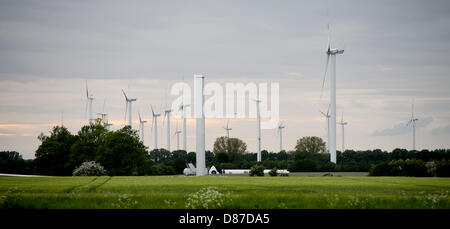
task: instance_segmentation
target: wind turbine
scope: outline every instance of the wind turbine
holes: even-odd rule
[[[319,112],[326,118],[327,122],[327,137],[328,151],[329,149],[330,133],[330,124],[329,126],[330,122],[329,120],[330,116],[329,114],[330,104],[328,107],[327,113],[325,113],[321,111]]]
[[[177,140],[177,150],[180,150],[179,143],[179,134],[183,132],[180,130],[178,130],[178,122],[177,120],[176,130],[174,134],[175,136],[176,134]]]
[[[325,80],[326,75],[330,58],[331,56],[331,68],[332,72],[331,76],[330,93],[330,98],[331,108],[330,119],[331,117],[330,123],[331,123],[329,132],[330,134],[329,140],[330,162],[337,163],[336,156],[336,56],[344,53],[344,50],[336,49],[331,48],[330,36],[328,36],[328,47],[326,52],[327,56],[326,66],[323,81],[320,98],[321,99],[324,86]],[[329,31],[329,25],[328,27],[328,33]]]
[[[415,124],[417,120],[418,122],[418,118],[415,118],[414,115],[414,102],[412,105],[412,115],[410,120],[408,121],[407,126],[409,126],[412,122],[413,130],[413,150],[416,150],[415,133]]]
[[[163,125],[164,127],[164,121],[167,116],[167,149],[170,153],[171,150],[170,149],[171,144],[170,143],[170,136],[171,138],[170,131],[170,113],[173,111],[170,109],[168,109],[164,111],[164,116]]]
[[[280,125],[278,127],[278,133],[280,137],[280,153],[283,149],[282,144],[282,129],[286,127],[282,124],[284,123],[280,123]]]
[[[229,140],[229,132],[233,129],[229,127],[229,121],[228,119],[226,127],[221,127],[226,130],[226,135]]]
[[[88,85],[87,84],[87,80],[86,83],[86,96],[87,100],[86,107],[86,109],[88,105],[89,107],[89,124],[91,125],[93,122],[93,115],[92,106],[92,102],[94,99],[93,95],[89,95]]]
[[[257,139],[258,143],[257,148],[257,162],[260,162],[261,160],[261,131],[260,109],[260,104],[261,100],[253,100],[256,102],[257,114]]]
[[[345,140],[344,142],[345,137],[344,130],[344,126],[348,124],[348,123],[343,121],[343,111],[342,113],[341,120],[338,124],[342,126],[342,154],[345,150]]]
[[[196,176],[203,176],[207,174],[205,156],[205,126],[204,103],[204,76],[199,74],[200,75],[194,75],[194,96],[195,106],[196,128]]]
[[[160,115],[161,114],[156,114],[154,111],[153,107],[151,105],[152,115],[152,131],[154,127],[154,148],[157,149],[158,149],[158,135],[157,128],[158,130],[157,125],[157,120]]]
[[[139,124],[139,129],[141,133],[141,140],[144,144],[144,125],[147,121],[146,120],[142,120],[139,111],[138,113],[139,117],[139,121],[140,125]]]
[[[128,125],[131,126],[132,126],[132,102],[136,101],[138,99],[134,98],[128,98],[126,94],[122,88],[122,91],[125,97],[126,101],[126,105],[125,118],[127,113],[127,111],[129,116],[128,121]]]
[[[183,104],[179,107],[179,110],[182,110],[183,118],[183,131],[182,129],[183,135],[183,150],[187,152],[187,132],[186,117],[186,113],[185,110],[187,109],[185,108],[190,106],[190,104],[185,104],[181,103]]]

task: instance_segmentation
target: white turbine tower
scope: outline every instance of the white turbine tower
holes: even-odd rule
[[[229,127],[229,120],[227,120],[227,124],[226,127],[221,127],[226,130],[226,135],[229,140],[229,132],[233,129]]]
[[[415,124],[417,120],[418,122],[418,118],[415,118],[414,113],[414,102],[412,105],[412,112],[411,119],[408,121],[407,126],[411,124],[412,122],[413,132],[413,142],[412,144],[413,150],[416,150],[415,132]]]
[[[89,124],[91,125],[93,122],[93,116],[92,103],[94,99],[93,95],[89,95],[88,85],[87,84],[87,80],[86,82],[86,96],[87,100],[86,107],[86,109],[88,105],[89,109]]]
[[[147,121],[146,120],[142,120],[139,112],[138,111],[139,119],[139,129],[141,133],[141,140],[144,144],[144,125]]]
[[[280,153],[283,149],[282,144],[282,129],[286,127],[282,124],[284,123],[280,123],[280,125],[278,127],[278,133],[280,137]]]
[[[132,126],[132,102],[136,101],[138,99],[134,98],[128,98],[124,91],[123,92],[123,88],[122,91],[125,97],[126,101],[126,105],[125,118],[126,118],[127,111],[129,116],[128,119],[128,125],[131,126]]]
[[[174,134],[175,136],[176,134],[177,144],[177,150],[180,150],[179,143],[179,134],[183,132],[180,130],[178,130],[178,121],[176,125],[176,130]]]
[[[196,176],[202,176],[207,174],[206,168],[205,157],[205,127],[204,104],[204,75],[194,75],[194,92],[195,106],[196,128]]]
[[[331,68],[332,74],[331,73],[330,95],[331,110],[330,117],[330,127],[329,134],[330,132],[329,142],[330,162],[337,163],[336,156],[336,56],[344,53],[344,50],[336,49],[331,48],[330,36],[328,39],[328,47],[326,52],[327,56],[326,68],[323,80],[322,89],[320,98],[322,97],[322,93],[325,81],[326,73],[327,73],[328,65],[331,56]]]
[[[170,141],[170,136],[171,138],[170,131],[170,113],[173,111],[170,109],[168,109],[164,111],[165,115],[164,113],[163,127],[164,125],[164,121],[167,116],[167,150],[170,152],[171,151],[170,146],[171,146]]]
[[[327,122],[327,139],[328,151],[329,149],[330,133],[330,124],[329,126],[330,122],[329,120],[330,116],[329,114],[330,104],[328,107],[327,113],[325,113],[321,111],[319,112],[326,118]]]
[[[345,141],[344,141],[345,139],[344,126],[348,124],[348,122],[344,122],[343,119],[343,111],[342,113],[341,120],[338,124],[342,126],[342,154],[345,150]]]
[[[187,152],[187,132],[186,115],[186,107],[187,107],[191,106],[189,104],[185,104],[181,103],[183,104],[178,109],[182,111],[183,119],[183,131],[182,129],[183,137],[183,150]]]
[[[158,149],[158,135],[157,120],[160,115],[161,114],[156,114],[154,111],[153,107],[151,105],[152,115],[152,132],[154,128],[154,149]]]
[[[261,129],[260,110],[260,106],[261,100],[253,100],[256,102],[257,114],[257,162],[261,162]]]

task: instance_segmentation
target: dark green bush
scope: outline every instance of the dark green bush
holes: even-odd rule
[[[265,167],[264,166],[260,164],[255,164],[257,165],[252,166],[249,173],[250,176],[264,176],[264,171]]]
[[[444,159],[436,163],[436,176],[441,177],[450,177],[450,160],[446,160]]]
[[[269,173],[270,176],[277,176],[278,175],[277,170],[277,168],[274,168],[270,170]]]
[[[175,175],[176,173],[175,169],[171,166],[166,165],[162,163],[155,165],[156,170],[156,174],[159,175]]]

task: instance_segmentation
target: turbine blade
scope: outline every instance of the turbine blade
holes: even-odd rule
[[[141,124],[142,122],[142,118],[141,120],[140,112],[138,112],[139,120]]]
[[[86,82],[86,97],[89,98],[88,90],[87,79]]]
[[[129,100],[125,93],[123,89],[122,90],[122,91],[127,101]]]
[[[331,104],[329,104],[327,111],[327,116],[329,116],[329,112]]]
[[[321,100],[323,93],[324,86],[326,78],[328,66],[329,62],[330,56],[331,55],[327,54],[327,59],[326,63],[325,70],[323,78],[322,87],[321,86],[320,100]]]
[[[152,116],[155,116],[154,110],[152,106],[151,104]]]

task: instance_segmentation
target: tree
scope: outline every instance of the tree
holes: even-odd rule
[[[173,168],[174,168],[176,173],[178,174],[182,174],[184,169],[186,168],[186,163],[185,159],[181,158],[183,157],[180,157],[176,158],[173,162]]]
[[[23,173],[25,169],[25,164],[26,164],[22,157],[18,152],[14,151],[0,151],[0,173]]]
[[[105,139],[105,136],[108,132],[106,128],[101,123],[99,119],[94,124],[83,126],[76,136],[76,140],[70,149],[70,154],[68,163],[65,165],[72,170],[79,166],[84,162],[91,161],[95,158],[98,152],[99,148],[103,143]]]
[[[295,150],[298,152],[305,152],[313,154],[320,153],[326,153],[326,145],[322,138],[314,136],[309,136],[307,137],[301,137],[303,138],[297,140],[297,145],[296,143]]]
[[[42,133],[37,137],[41,142],[41,144],[36,151],[35,156],[36,168],[38,173],[49,175],[72,175],[72,170],[65,165],[69,161],[70,149],[72,145],[75,141],[76,137],[70,133],[66,127],[62,126],[55,126],[50,133],[50,136],[47,136]]]
[[[216,156],[220,153],[225,153],[228,155],[230,163],[231,162],[235,162],[240,155],[244,154],[247,148],[247,147],[246,143],[241,140],[237,138],[230,138],[223,136],[218,138],[217,138],[214,144],[214,148],[213,151]]]
[[[152,169],[153,163],[147,153],[146,148],[140,140],[137,133],[137,130],[133,130],[130,126],[126,126],[116,131],[109,132],[103,137],[105,138],[102,145],[98,149],[95,159],[95,161],[103,165],[105,169],[109,171],[111,175],[115,176],[120,175],[151,175],[153,170]]]

